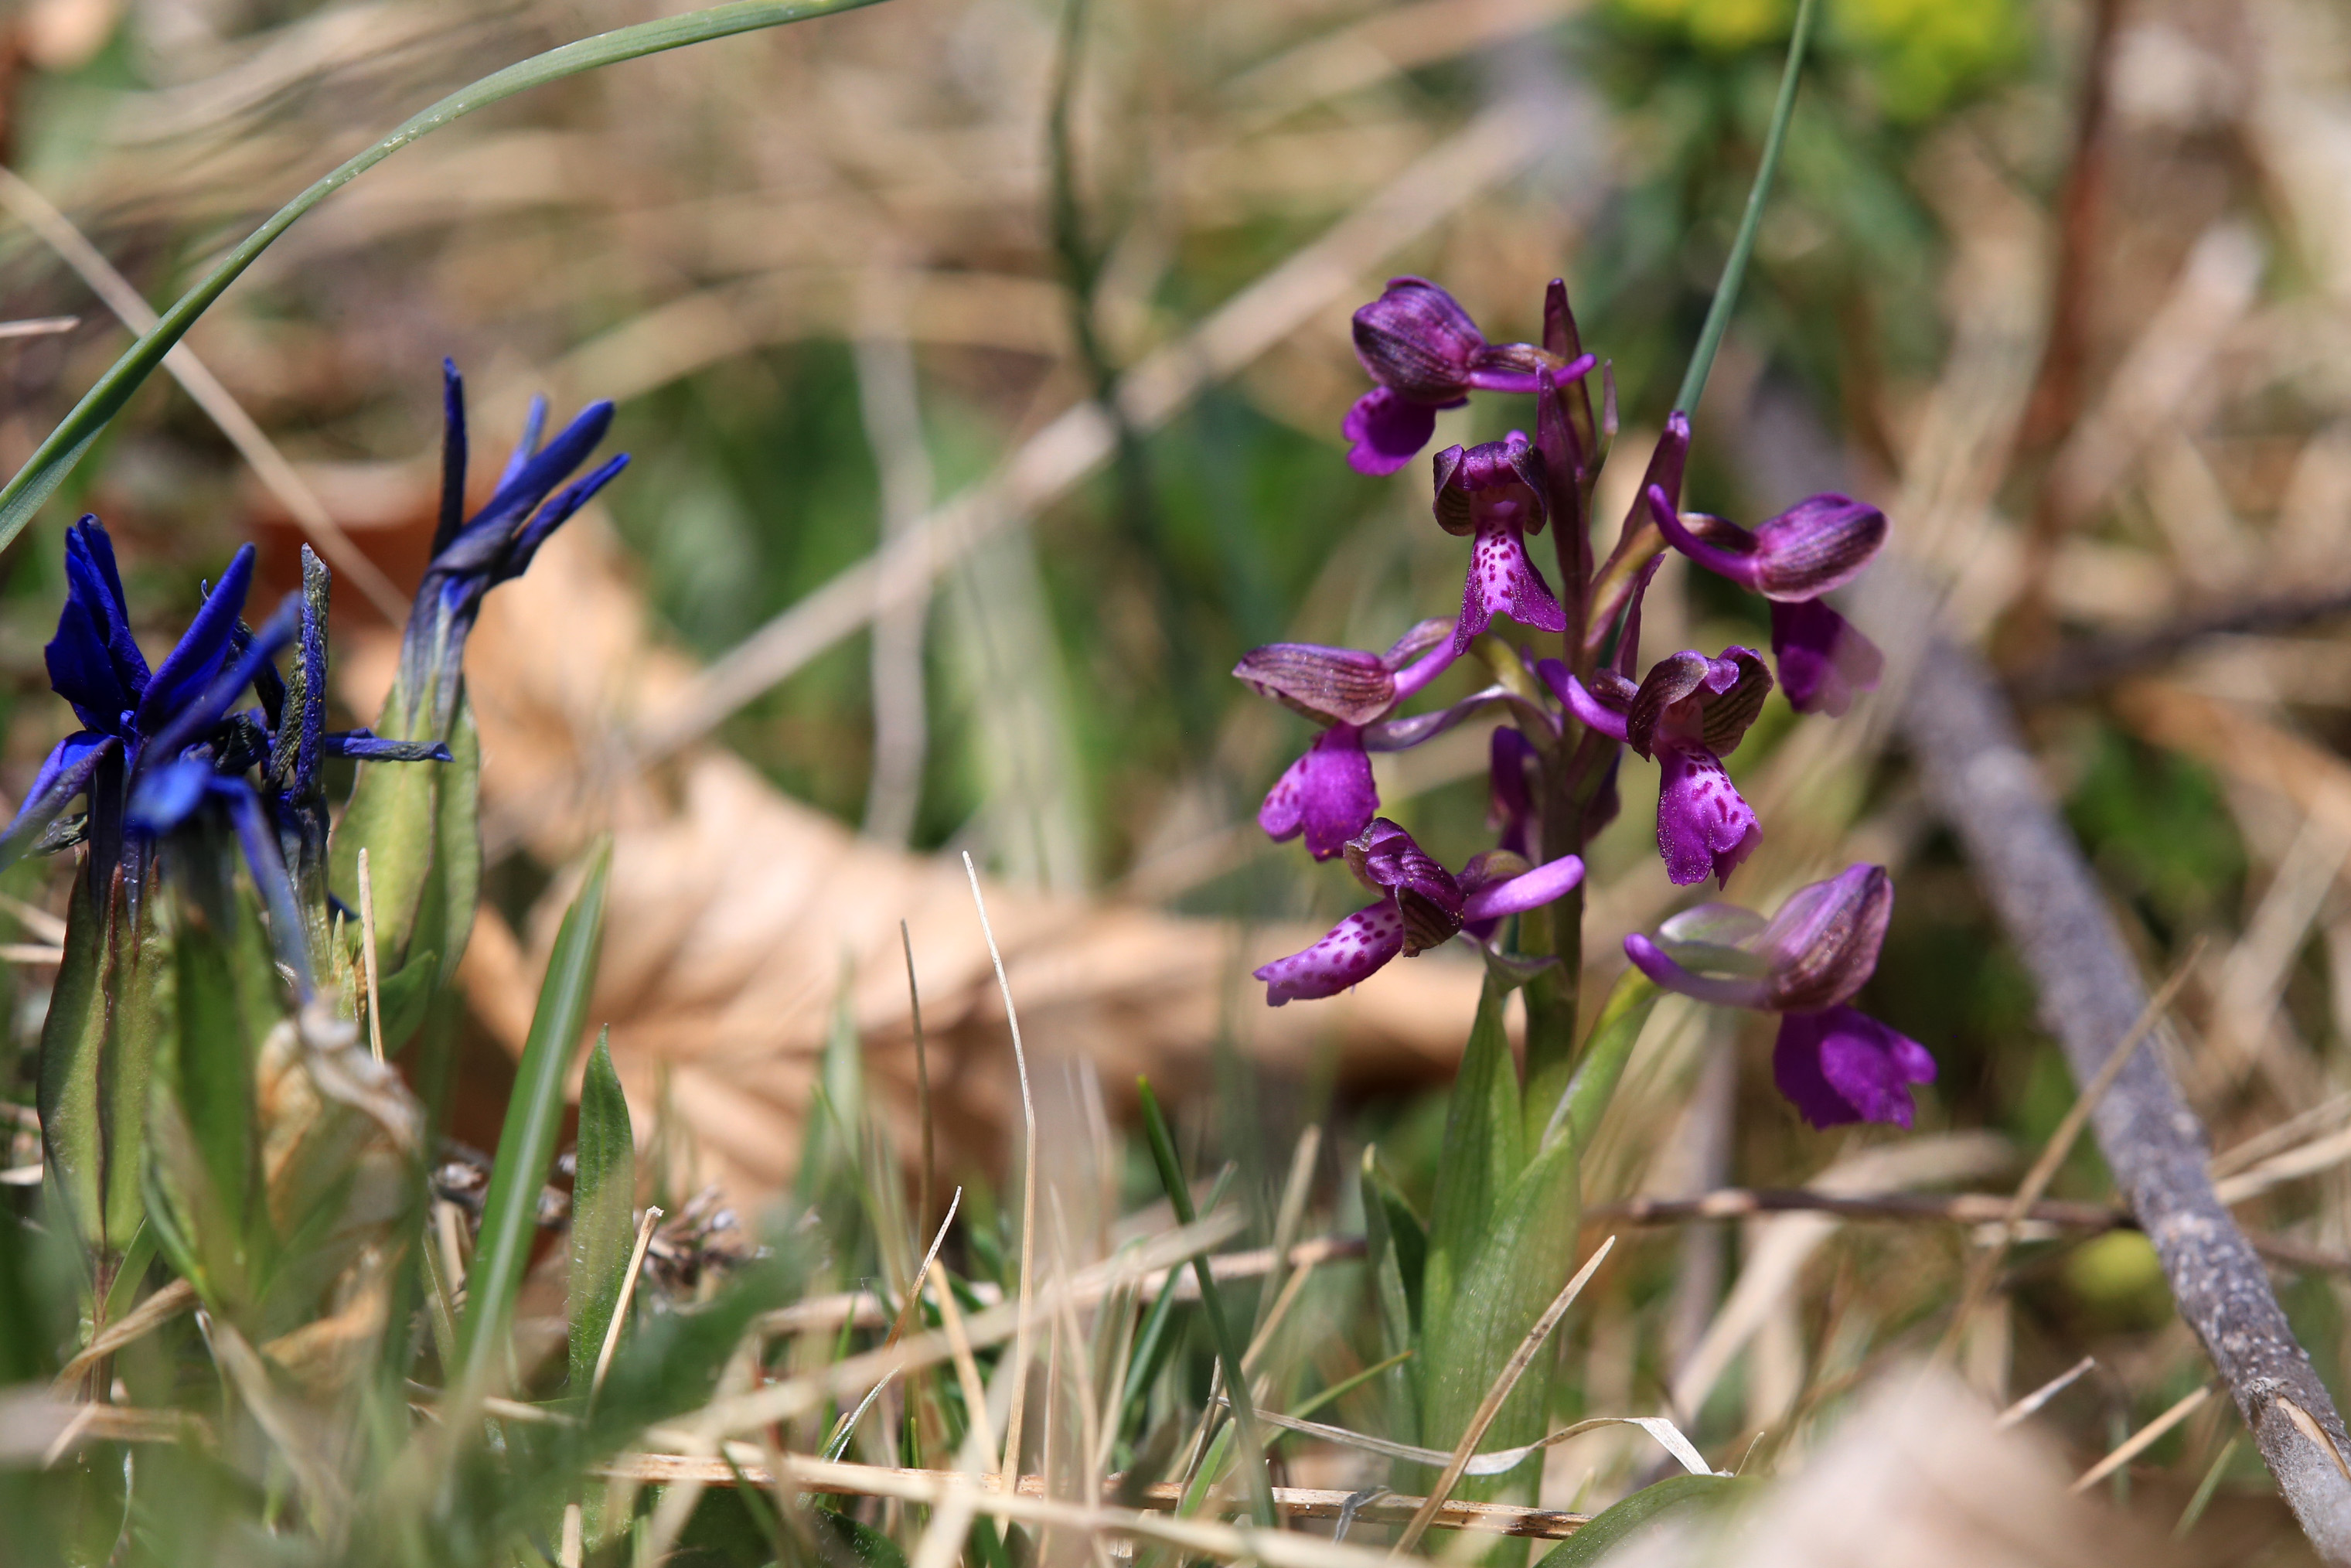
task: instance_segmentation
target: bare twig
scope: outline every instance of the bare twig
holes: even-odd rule
[[[2127,1463],[2203,1404],[2213,1390],[2209,1382],[2193,1390],[2120,1445],[2074,1482],[2069,1490],[2079,1495]]]
[[[1996,1420],[1995,1428],[2004,1429],[2021,1423],[2043,1407],[2057,1396],[2098,1364],[2095,1356],[2085,1355],[2071,1367],[2010,1406]]]
[[[2258,1257],[2212,1188],[2200,1126],[2152,1052],[2136,1052],[2091,1118],[2103,1154],[2158,1252],[2182,1315],[2201,1339],[2300,1523],[2325,1562],[2351,1564],[2351,1481],[2343,1456],[2351,1437],[2280,1307]],[[2084,856],[2051,805],[1992,678],[1974,653],[1940,641],[1927,650],[1904,703],[1903,726],[1931,800],[1955,829],[2002,925],[2036,978],[2044,1019],[2060,1040],[2078,1080],[2087,1082],[2145,1007],[2146,992]],[[1857,602],[1867,631],[1914,638],[1933,615],[1884,562]]]

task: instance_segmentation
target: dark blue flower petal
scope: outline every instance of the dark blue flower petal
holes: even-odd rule
[[[332,733],[320,737],[324,755],[378,760],[448,762],[454,758],[446,744],[436,742],[402,741],[376,737],[367,729]]]
[[[213,676],[210,685],[169,713],[161,728],[148,737],[147,745],[160,759],[171,759],[226,715],[240,695],[253,684],[256,672],[294,638],[299,623],[301,595],[288,593],[277,613],[253,634],[249,644],[233,665]],[[162,684],[162,674],[159,671],[156,685]]]
[[[255,560],[254,546],[242,546],[177,644],[156,669],[138,706],[138,723],[141,730],[152,735],[169,723],[181,708],[210,687],[226,657],[251,582]]]
[[[452,360],[444,358],[444,424],[441,506],[431,553],[437,556],[455,538],[463,523],[468,452],[462,377]]]
[[[130,627],[127,601],[109,536],[94,517],[86,515],[68,532],[66,559],[69,596],[79,599],[99,632],[114,666],[116,678],[135,700],[148,680],[148,667]]]
[[[45,649],[45,660],[53,689],[73,706],[86,727],[119,734],[125,731],[122,716],[135,699],[121,685],[102,634],[83,600],[70,595],[61,609],[57,633]]]
[[[136,831],[152,834],[168,831],[186,821],[201,802],[216,776],[210,759],[199,757],[181,758],[142,770],[131,793],[126,814],[127,824]]]
[[[494,583],[518,578],[526,570],[538,549],[549,537],[626,467],[632,457],[626,453],[619,454],[549,500],[516,537],[507,558],[493,580]]]
[[[549,401],[543,394],[535,394],[528,407],[523,429],[515,448],[502,472],[497,488],[502,491],[510,486],[532,458],[538,455],[549,411]]]
[[[68,801],[87,789],[99,766],[110,750],[119,752],[120,743],[111,737],[83,730],[65,738],[53,749],[41,767],[12,821],[0,836],[0,846],[5,846],[5,859],[13,861],[16,853],[58,815]]]

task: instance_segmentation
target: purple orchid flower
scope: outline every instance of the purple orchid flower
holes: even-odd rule
[[[1434,460],[1436,488],[1433,508],[1437,521],[1448,533],[1474,537],[1475,542],[1453,640],[1456,653],[1465,652],[1499,612],[1531,629],[1557,632],[1566,630],[1565,613],[1526,551],[1525,536],[1541,532],[1547,521],[1543,459],[1521,433],[1513,431],[1504,441],[1442,450]]]
[[[1733,645],[1712,660],[1695,651],[1681,652],[1656,664],[1637,685],[1612,669],[1596,672],[1589,689],[1555,660],[1543,660],[1538,671],[1581,723],[1659,763],[1661,775],[1656,838],[1671,881],[1680,886],[1729,876],[1760,842],[1760,826],[1754,812],[1732,784],[1719,758],[1736,748],[1772,685],[1771,674],[1755,652]]]
[[[1773,652],[1789,700],[1800,712],[1846,713],[1857,690],[1875,687],[1883,670],[1882,653],[1821,598],[1855,580],[1884,545],[1888,525],[1882,511],[1842,495],[1826,493],[1809,497],[1750,531],[1717,517],[1677,513],[1668,496],[1649,492],[1650,509],[1666,538],[1690,560],[1771,600]]]
[[[1489,344],[1467,312],[1447,291],[1423,278],[1406,277],[1391,279],[1382,297],[1354,312],[1353,331],[1357,358],[1377,384],[1353,405],[1343,423],[1352,467],[1369,476],[1394,474],[1425,447],[1433,434],[1437,411],[1461,405],[1471,390],[1517,393],[1535,392],[1537,371],[1548,366],[1561,382],[1589,372],[1595,361],[1588,354],[1564,364],[1532,344]]]
[[[1405,830],[1387,819],[1376,819],[1344,848],[1349,867],[1365,885],[1382,892],[1382,900],[1347,917],[1311,947],[1258,968],[1253,976],[1267,983],[1269,1006],[1332,997],[1358,984],[1398,956],[1412,956],[1451,939],[1468,925],[1544,906],[1579,884],[1584,872],[1581,859],[1571,856],[1530,869],[1520,857],[1499,851],[1479,854],[1457,877],[1419,847]]]
[[[1366,748],[1366,730],[1442,674],[1456,659],[1449,622],[1436,619],[1419,623],[1384,654],[1309,644],[1272,644],[1251,651],[1232,673],[1254,689],[1328,727],[1277,781],[1260,806],[1258,821],[1268,836],[1280,842],[1303,832],[1308,849],[1318,861],[1336,856],[1371,823],[1380,804]]]
[[[1703,904],[1665,921],[1656,941],[1636,932],[1624,940],[1627,956],[1655,984],[1703,1001],[1782,1014],[1774,1055],[1774,1082],[1816,1129],[1865,1120],[1910,1127],[1915,1111],[1909,1086],[1934,1081],[1937,1063],[1923,1046],[1848,1005],[1874,972],[1891,915],[1892,881],[1883,867],[1856,863],[1835,877],[1798,889],[1769,921],[1741,907],[1719,904]]]

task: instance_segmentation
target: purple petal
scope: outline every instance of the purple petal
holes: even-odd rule
[[[1233,670],[1233,674],[1254,690],[1312,718],[1364,726],[1380,717],[1396,703],[1396,678],[1382,658],[1363,651],[1308,644],[1276,643],[1251,650]]]
[[[1539,666],[1539,671],[1582,724],[1604,736],[1621,742],[1627,738],[1627,715],[1604,705],[1558,661],[1546,659]],[[1554,674],[1560,678],[1558,684],[1552,681]]]
[[[1883,671],[1883,655],[1880,650],[1834,610],[1817,599],[1791,603],[1774,601],[1771,607],[1772,646],[1782,685],[1796,711],[1841,716],[1848,711],[1857,690],[1876,688]]]
[[[1433,434],[1438,404],[1414,402],[1383,386],[1374,388],[1357,400],[1343,421],[1342,434],[1351,444],[1346,460],[1357,472],[1375,476],[1396,473],[1424,448]]]
[[[1522,856],[1529,852],[1535,811],[1530,772],[1536,766],[1534,747],[1520,730],[1507,724],[1494,728],[1489,744],[1489,804],[1488,825],[1499,831],[1499,847]]]
[[[1393,277],[1380,298],[1358,309],[1353,317],[1353,340],[1359,361],[1374,381],[1422,403],[1435,404],[1461,397],[1487,342],[1466,310],[1443,288],[1416,277]]]
[[[1461,618],[1456,628],[1453,645],[1458,653],[1466,651],[1477,636],[1485,632],[1494,614],[1505,614],[1529,629],[1558,632],[1566,630],[1565,614],[1527,553],[1522,535],[1517,527],[1481,524],[1477,534],[1471,563],[1465,583]]]
[[[1253,977],[1268,983],[1268,1004],[1276,1008],[1294,999],[1317,999],[1333,996],[1363,981],[1398,954],[1404,946],[1404,921],[1394,902],[1385,900],[1347,917],[1310,948],[1255,969]]]
[[[1890,919],[1895,890],[1885,867],[1855,863],[1835,877],[1803,886],[1789,896],[1766,926],[1746,945],[1768,966],[1771,1007],[1782,1011],[1809,1011],[1843,1005],[1853,998],[1874,972]]]
[[[1661,988],[1711,1004],[1761,1009],[1765,1004],[1765,984],[1761,978],[1702,976],[1689,971],[1644,934],[1633,933],[1624,938],[1625,953],[1638,970]]]
[[[1702,535],[1687,525],[1660,486],[1651,485],[1643,492],[1652,517],[1669,545],[1700,567],[1751,591],[1758,591],[1761,565],[1755,536],[1719,519],[1707,519],[1708,526]]]
[[[1915,1110],[1908,1085],[1933,1082],[1937,1064],[1923,1046],[1855,1009],[1841,1007],[1816,1013],[1790,1014],[1783,1019],[1774,1051],[1774,1077],[1779,1089],[1815,1129],[1864,1120],[1910,1128]]]
[[[1688,886],[1705,881],[1709,874],[1723,882],[1752,852],[1761,837],[1755,812],[1737,791],[1717,757],[1700,747],[1663,747],[1657,752],[1661,779],[1656,839],[1672,883]]]
[[[1523,913],[1552,903],[1581,883],[1585,870],[1580,858],[1571,855],[1540,865],[1523,874],[1478,889],[1465,897],[1462,909],[1465,920],[1482,921]]]
[[[1258,817],[1260,827],[1278,842],[1304,832],[1308,848],[1318,861],[1334,857],[1372,821],[1379,801],[1368,757],[1363,749],[1360,729],[1340,724],[1324,732],[1285,773],[1265,798]]]
[[[1792,602],[1817,598],[1850,582],[1866,567],[1886,541],[1888,522],[1882,511],[1837,493],[1816,495],[1758,526],[1752,536],[1757,548],[1756,590],[1773,601]]]

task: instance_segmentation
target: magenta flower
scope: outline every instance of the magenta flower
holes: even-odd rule
[[[1884,867],[1856,863],[1836,877],[1798,889],[1769,921],[1741,907],[1719,904],[1699,905],[1663,923],[1657,942],[1637,932],[1625,938],[1625,952],[1635,966],[1658,986],[1707,1002],[1780,1013],[1783,1016],[1774,1052],[1774,1077],[1780,1090],[1816,1129],[1863,1120],[1910,1127],[1914,1110],[1909,1085],[1934,1081],[1937,1064],[1923,1046],[1848,1005],[1874,972],[1890,917],[1894,889]]]
[[[1447,622],[1429,621],[1418,624],[1384,654],[1307,644],[1273,644],[1252,651],[1235,667],[1234,674],[1251,687],[1328,727],[1278,780],[1262,803],[1257,819],[1262,830],[1277,842],[1304,833],[1308,849],[1318,861],[1337,855],[1373,821],[1379,801],[1365,746],[1364,730],[1437,677],[1455,659]]]
[[[1614,671],[1598,671],[1589,689],[1555,660],[1543,660],[1539,671],[1581,723],[1657,762],[1662,770],[1656,838],[1671,881],[1682,886],[1702,882],[1710,874],[1724,882],[1761,841],[1756,814],[1733,786],[1719,758],[1735,749],[1771,687],[1771,676],[1758,654],[1736,645],[1712,660],[1694,651],[1678,653],[1655,665],[1638,685]]]
[[[1384,894],[1379,902],[1346,917],[1319,942],[1301,952],[1265,965],[1253,973],[1268,985],[1268,1005],[1328,998],[1358,984],[1397,956],[1412,956],[1451,939],[1471,923],[1483,923],[1543,906],[1579,884],[1583,863],[1573,855],[1530,870],[1523,860],[1506,852],[1489,852],[1474,858],[1458,878],[1423,851],[1404,829],[1386,819],[1375,819],[1364,831],[1344,846],[1349,867],[1362,883]]]
[[[1442,288],[1416,277],[1392,278],[1382,297],[1354,312],[1353,339],[1357,358],[1377,384],[1353,405],[1343,424],[1351,465],[1365,475],[1392,475],[1427,444],[1438,409],[1460,406],[1471,390],[1520,393],[1535,392],[1537,371],[1548,365],[1561,381],[1587,372],[1594,362],[1588,354],[1562,366],[1532,344],[1489,344],[1467,312]]]
[[[1851,581],[1868,565],[1886,539],[1887,523],[1882,511],[1839,494],[1813,495],[1750,531],[1723,519],[1701,514],[1678,515],[1667,495],[1649,494],[1651,512],[1667,540],[1692,561],[1771,600],[1773,651],[1790,702],[1800,711],[1841,715],[1848,710],[1855,689],[1875,687],[1882,670],[1882,653],[1821,598]]]
[[[1547,521],[1542,459],[1522,434],[1513,431],[1504,441],[1447,448],[1436,455],[1434,513],[1440,526],[1455,535],[1474,535],[1473,553],[1453,638],[1455,652],[1465,652],[1499,612],[1531,629],[1557,632],[1566,630],[1565,613],[1526,551],[1525,536],[1541,532]]]

